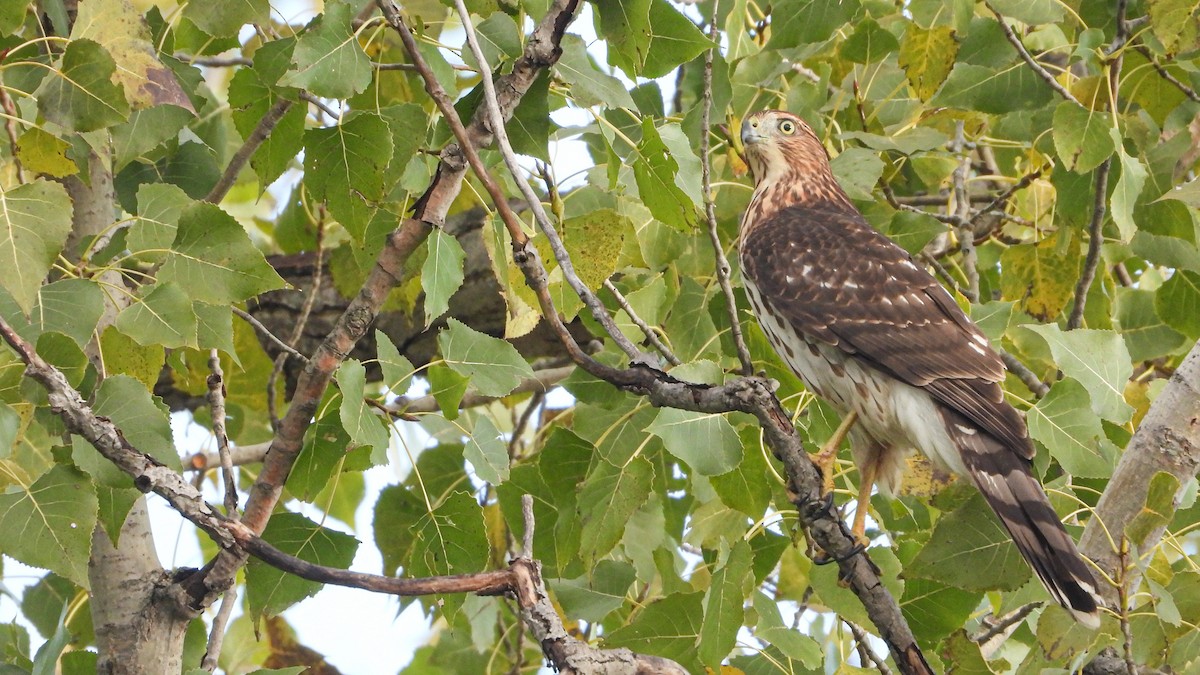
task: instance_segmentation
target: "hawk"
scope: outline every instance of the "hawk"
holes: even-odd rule
[[[1100,624],[1094,578],[1030,469],[1034,450],[1022,417],[1005,399],[1000,384],[1006,374],[1002,361],[977,326],[962,311],[947,291],[903,250],[867,223],[834,178],[825,148],[810,127],[798,117],[780,110],[753,114],[742,123],[741,136],[756,188],[740,225],[740,259],[746,292],[757,318],[773,346],[810,390],[830,403],[843,417],[842,428],[818,459],[827,477],[840,435],[849,432],[853,458],[862,477],[853,532],[863,539],[867,501],[874,483],[889,496],[900,484],[906,457],[914,448],[924,453],[934,465],[972,480],[1053,598],[1089,628]]]

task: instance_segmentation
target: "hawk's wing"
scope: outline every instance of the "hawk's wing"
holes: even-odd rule
[[[1004,379],[1004,365],[983,336],[940,284],[902,249],[869,226],[859,214],[842,210],[791,206],[750,227],[742,244],[743,274],[751,278],[774,311],[781,314],[800,333],[836,346],[902,381],[922,389],[1024,457],[1031,458],[1034,451],[1018,413],[1004,402],[999,382]]]

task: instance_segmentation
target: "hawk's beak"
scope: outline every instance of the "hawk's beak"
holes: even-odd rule
[[[762,141],[766,138],[759,133],[760,124],[758,120],[751,119],[747,119],[742,122],[740,135],[743,145],[751,145]]]

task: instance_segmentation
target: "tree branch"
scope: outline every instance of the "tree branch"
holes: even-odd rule
[[[1079,104],[1078,100],[1064,87],[1038,62],[1032,56],[1012,29],[1006,22],[1003,16],[990,3],[985,1],[985,5],[995,16],[1005,36],[1028,66],[1056,92],[1066,100]]]
[[[215,204],[222,201],[235,182],[238,174],[254,153],[294,103],[289,100],[280,98],[263,116],[251,133],[233,156],[219,180],[203,200]]]

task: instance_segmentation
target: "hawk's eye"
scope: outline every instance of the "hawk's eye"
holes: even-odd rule
[[[791,135],[795,133],[796,129],[796,125],[793,121],[789,120],[782,120],[779,125],[779,129],[783,134],[787,135]]]

